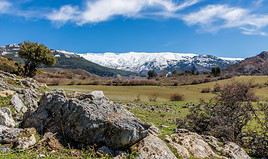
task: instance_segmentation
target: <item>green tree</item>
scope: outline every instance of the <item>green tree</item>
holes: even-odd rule
[[[221,72],[221,69],[218,67],[213,67],[211,70],[212,75],[215,76],[215,77],[220,76]]]
[[[20,47],[19,56],[25,60],[24,71],[24,76],[32,77],[35,76],[36,72],[38,67],[43,64],[44,65],[50,66],[56,63],[56,59],[53,55],[49,48],[42,44],[35,43],[31,42],[24,42]]]
[[[148,79],[151,79],[157,77],[157,74],[155,70],[151,70],[149,71],[148,72]]]

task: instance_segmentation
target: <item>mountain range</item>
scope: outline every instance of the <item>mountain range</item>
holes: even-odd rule
[[[141,74],[145,74],[150,70],[155,70],[158,72],[171,72],[175,70],[178,72],[192,71],[201,72],[210,72],[212,67],[219,67],[224,69],[231,65],[235,64],[244,59],[241,58],[226,58],[218,57],[210,55],[204,55],[180,53],[167,52],[157,53],[128,52],[130,53],[122,53],[118,54],[114,53],[97,53],[99,54],[94,53],[80,54],[80,56],[88,60],[98,64],[106,67],[134,72]]]
[[[240,58],[228,58],[218,57],[210,55],[201,55],[189,53],[175,53],[171,52],[153,53],[140,52],[118,53],[86,53],[82,54],[70,52],[62,50],[51,50],[57,58],[57,63],[54,67],[61,68],[82,69],[94,74],[101,76],[113,76],[120,75],[124,76],[137,75],[146,75],[149,70],[154,70],[159,73],[166,73],[174,71],[181,72],[189,71],[200,72],[210,72],[211,68],[215,67],[219,67],[224,70],[230,66],[239,64],[244,59]],[[0,48],[0,55],[8,57],[13,59],[17,61],[21,61],[17,54],[19,50],[19,45],[15,44],[11,44],[1,47]]]

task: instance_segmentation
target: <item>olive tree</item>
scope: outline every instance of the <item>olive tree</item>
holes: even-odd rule
[[[41,65],[45,65],[50,66],[54,64],[55,64],[56,60],[49,48],[42,44],[35,43],[31,42],[24,42],[20,47],[19,56],[25,60],[24,70],[23,75],[24,73],[24,76],[32,77],[36,75],[37,68]]]

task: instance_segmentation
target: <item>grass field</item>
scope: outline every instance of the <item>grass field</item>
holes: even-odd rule
[[[241,82],[250,82],[255,85],[256,85],[253,90],[260,100],[268,100],[268,86],[266,85],[268,81],[268,76],[242,76],[220,81],[201,84],[194,85],[174,86],[166,87],[168,86],[112,86],[90,85],[79,85],[57,86],[53,86],[49,89],[62,89],[68,92],[90,92],[94,90],[102,90],[111,100],[127,104],[129,104],[128,108],[132,112],[139,118],[145,122],[153,124],[160,128],[161,132],[160,137],[172,133],[176,126],[176,118],[184,118],[188,113],[189,108],[188,108],[191,103],[197,103],[201,100],[199,99],[208,100],[212,98],[216,95],[212,93],[201,93],[201,89],[208,88],[212,89],[216,84],[223,85],[232,82],[236,81]],[[174,102],[170,101],[170,96],[174,94],[180,94],[184,96],[184,100],[182,101]],[[258,126],[254,120],[250,122],[248,127],[251,129],[257,129]],[[152,96],[157,96],[157,100],[153,102],[149,100]],[[138,95],[140,99],[140,102],[135,101]]]
[[[220,81],[201,84],[194,85],[176,86],[168,86],[170,87],[164,86],[113,86],[91,85],[79,85],[57,86],[51,86],[50,89],[62,89],[68,92],[90,92],[94,90],[100,90],[104,91],[105,95],[109,97],[112,100],[116,101],[129,102],[134,101],[139,95],[142,102],[148,102],[148,99],[152,96],[157,96],[157,101],[162,102],[169,102],[171,94],[180,94],[184,96],[184,102],[197,102],[201,99],[207,100],[212,98],[215,95],[212,93],[201,93],[202,88],[213,88],[216,83],[223,85],[229,82],[235,81],[246,82],[251,82],[254,84],[258,84],[261,86],[268,82],[268,76],[241,76],[225,80]],[[257,96],[264,100],[268,98],[268,87],[264,87],[262,88],[255,88],[254,90]]]

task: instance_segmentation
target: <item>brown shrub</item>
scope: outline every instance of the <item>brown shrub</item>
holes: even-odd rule
[[[217,82],[214,86],[213,90],[211,91],[214,93],[220,92],[222,88],[221,87]]]
[[[184,100],[184,96],[180,94],[172,94],[170,97],[170,101],[183,101]]]
[[[159,94],[155,93],[153,94],[152,95],[148,97],[148,100],[151,102],[156,102],[158,97],[159,97]]]
[[[210,91],[210,88],[203,88],[201,91],[201,93],[210,93],[211,89]]]

